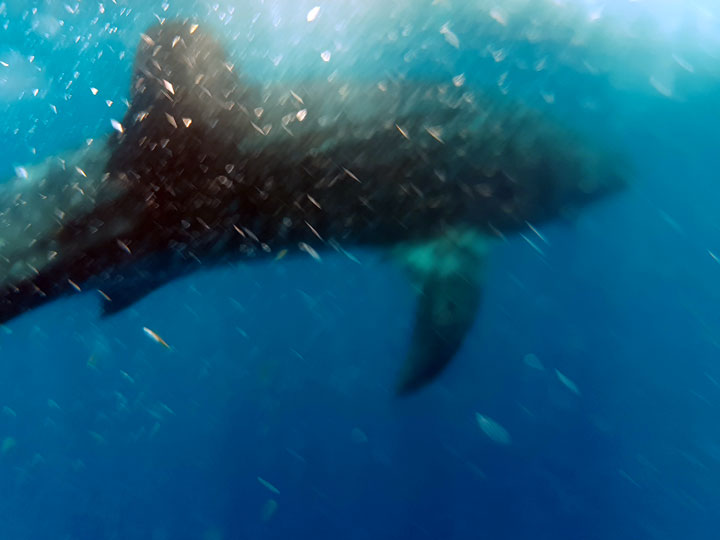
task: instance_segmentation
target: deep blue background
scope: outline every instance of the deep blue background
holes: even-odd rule
[[[720,102],[716,79],[701,73],[678,80],[679,90],[690,88],[682,99],[670,99],[644,88],[621,87],[604,75],[590,75],[560,61],[542,81],[518,72],[513,92],[542,107],[537,88],[552,88],[558,100],[547,110],[602,135],[606,129],[632,157],[636,178],[627,193],[588,210],[574,222],[542,226],[542,256],[520,237],[496,245],[493,253],[482,312],[460,355],[438,382],[410,399],[394,398],[393,381],[409,337],[414,297],[402,273],[378,252],[355,252],[362,264],[329,255],[319,264],[309,257],[215,270],[173,283],[115,318],[99,320],[96,297],[63,300],[0,328],[0,441],[15,441],[0,456],[0,539],[311,539],[715,539],[720,523],[720,268],[709,252],[720,254],[719,174]],[[102,17],[87,6],[72,16],[62,3],[8,3],[0,13],[0,50],[35,56],[41,72],[29,71],[28,91],[0,102],[0,171],[10,177],[14,167],[74,146],[108,131],[111,118],[121,118],[137,33],[155,20],[151,9],[108,2]],[[305,37],[286,71],[273,71],[265,53],[277,45],[260,31],[250,53],[233,31],[222,34],[230,49],[241,51],[251,77],[325,76],[335,69],[362,79],[377,69],[397,70],[424,82],[465,73],[470,87],[495,79],[503,68],[471,50],[450,48],[438,31],[448,13],[422,31],[427,14],[407,12],[418,42],[371,41],[372,33],[340,27],[337,35],[348,35],[344,62],[331,67],[317,61],[324,34]],[[33,31],[32,4],[68,22],[52,37]],[[510,432],[511,445],[497,445],[477,427],[475,412],[491,417]],[[196,3],[179,8],[226,29],[215,9]],[[460,43],[473,43],[471,21],[457,20]],[[169,352],[142,334],[146,325],[173,346]],[[273,26],[277,11],[268,3],[257,25]],[[581,391],[576,396],[557,379],[555,368],[571,379]],[[522,361],[528,352],[537,355],[546,370],[533,370]],[[534,58],[540,45],[513,48],[513,54]],[[263,521],[263,507],[272,498],[278,505],[273,517]],[[561,56],[562,44],[545,45],[541,53]],[[271,482],[281,493],[273,495],[257,478]],[[597,101],[595,109],[581,106],[588,95]],[[386,24],[403,29],[402,15]],[[120,30],[107,32],[106,20]]]

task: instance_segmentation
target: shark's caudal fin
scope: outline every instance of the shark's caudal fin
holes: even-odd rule
[[[107,200],[111,192],[103,181],[105,168],[110,152],[105,140],[98,140],[79,150],[50,158],[36,165],[23,168],[19,177],[0,184],[0,324],[5,322],[66,292],[75,291],[65,270],[68,263],[83,252],[82,246],[75,244],[64,244],[60,239],[69,220],[93,211],[95,205]]]
[[[396,389],[398,395],[410,394],[432,381],[448,364],[458,351],[475,320],[482,294],[483,272],[488,241],[474,232],[449,231],[444,237],[427,242],[404,246],[396,250],[396,257],[409,272],[418,292],[417,311],[408,355],[401,369]]]

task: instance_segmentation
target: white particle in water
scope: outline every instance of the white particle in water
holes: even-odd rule
[[[498,10],[499,9],[494,8],[489,13],[491,18],[503,26],[507,26],[507,19],[505,15]]]
[[[308,12],[306,18],[307,22],[313,22],[317,17],[320,11],[320,6],[315,6]]]

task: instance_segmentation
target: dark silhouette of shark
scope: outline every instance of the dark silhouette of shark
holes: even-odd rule
[[[28,168],[22,177],[2,184],[0,192],[0,324],[60,296],[98,289],[106,315],[121,311],[163,284],[199,269],[239,260],[261,259],[301,251],[314,255],[329,248],[339,251],[358,246],[385,248],[408,269],[417,286],[419,301],[409,354],[400,374],[397,392],[408,393],[431,381],[455,355],[475,318],[482,292],[482,268],[489,238],[569,213],[625,186],[625,175],[616,155],[510,100],[495,100],[452,84],[423,84],[385,79],[365,86],[342,81],[256,87],[244,81],[214,38],[192,21],[171,21],[151,28],[141,39],[135,62],[129,110],[112,135],[77,151]]]

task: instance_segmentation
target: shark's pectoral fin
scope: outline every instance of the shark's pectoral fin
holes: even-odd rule
[[[460,348],[467,333],[473,325],[482,295],[483,269],[487,246],[486,240],[476,233],[452,231],[441,238],[426,243],[404,246],[397,251],[397,256],[408,269],[418,289],[418,305],[409,353],[401,369],[396,389],[398,394],[407,394],[419,389],[434,379],[448,364]]]

